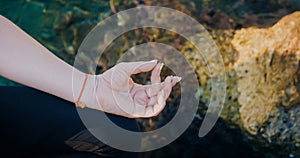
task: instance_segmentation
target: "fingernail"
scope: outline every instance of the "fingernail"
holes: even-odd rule
[[[164,65],[165,64],[161,63],[160,68],[161,71],[162,69]]]
[[[182,77],[178,77],[178,81],[179,83],[182,79]]]
[[[178,76],[174,76],[174,78],[176,82],[180,82],[182,78]]]
[[[149,61],[152,63],[157,63],[158,60],[156,59],[154,60]]]

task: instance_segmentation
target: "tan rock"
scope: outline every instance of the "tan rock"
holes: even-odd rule
[[[272,27],[262,29],[253,27],[236,31],[232,44],[238,52],[238,58],[234,65],[234,68],[239,78],[237,82],[239,95],[238,102],[241,106],[239,111],[243,125],[250,133],[255,134],[258,132],[259,127],[263,125],[268,119],[270,115],[278,110],[278,105],[283,105],[288,107],[300,102],[299,94],[299,87],[297,88],[299,70],[300,48],[300,12],[296,12],[283,18],[276,24]]]

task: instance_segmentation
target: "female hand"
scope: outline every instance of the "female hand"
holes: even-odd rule
[[[131,118],[144,118],[148,117],[157,116],[164,108],[166,104],[166,100],[170,94],[173,86],[182,79],[177,76],[168,76],[163,83],[161,79],[160,75],[163,64],[153,60],[154,61],[142,62],[123,62],[116,65],[104,73],[96,76],[95,80],[94,98],[96,98],[96,105],[90,106],[90,108],[97,109],[105,112],[123,116]],[[135,83],[130,76],[138,73],[152,71],[151,78],[151,85],[143,85]]]
[[[170,94],[173,86],[180,81],[179,77],[168,76],[162,84],[160,76],[162,65],[157,63],[157,61],[143,62],[126,62],[120,63],[104,73],[99,75],[89,75],[87,80],[85,89],[81,94],[82,83],[85,79],[86,74],[78,70],[56,56],[13,23],[0,15],[0,75],[17,82],[37,89],[75,103],[81,102],[86,104],[87,107],[94,109],[101,110],[105,112],[132,118],[143,117],[150,117],[158,115],[162,111],[166,104],[166,100]],[[141,85],[133,82],[130,76],[141,72],[147,72],[152,70],[151,81],[152,85]]]

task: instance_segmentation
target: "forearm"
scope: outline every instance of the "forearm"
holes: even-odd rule
[[[0,75],[1,75],[9,79],[20,83],[43,91],[57,96],[64,99],[72,102],[76,101],[82,86],[82,84],[85,78],[85,74],[75,69],[59,58],[52,53],[10,21],[0,15]],[[92,88],[89,80],[87,91],[91,91]],[[74,84],[72,88],[72,80]],[[74,97],[73,94],[73,89],[74,91]]]

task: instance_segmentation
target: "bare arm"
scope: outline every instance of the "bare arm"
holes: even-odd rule
[[[120,63],[116,65],[111,69],[100,75],[89,75],[83,94],[80,101],[90,108],[131,118],[156,116],[162,111],[166,104],[166,100],[170,94],[173,86],[182,79],[177,76],[171,76],[167,77],[164,83],[161,83],[160,73],[161,73],[162,64],[157,64],[157,61],[141,61],[137,62]],[[79,71],[62,60],[57,57],[31,37],[10,21],[0,15],[0,75],[17,82],[51,94],[72,102],[76,102],[82,89],[86,74]],[[130,76],[137,73],[152,71],[151,79],[152,85],[141,85],[134,83]],[[113,77],[112,72],[114,71],[117,75]]]
[[[4,17],[0,15],[0,75],[6,78],[51,94],[72,102],[76,101],[82,86],[82,84],[85,78],[85,74],[75,69],[62,60],[60,59],[52,53],[13,23]],[[91,83],[92,77],[90,77],[84,93],[86,94],[92,90]],[[74,70],[74,97],[73,99],[72,84],[72,76],[73,68]]]

